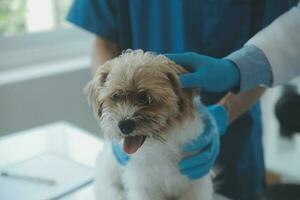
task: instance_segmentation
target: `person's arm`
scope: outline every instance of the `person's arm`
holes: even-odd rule
[[[267,27],[258,33],[246,43],[244,47],[230,55],[227,58],[231,59],[238,67],[240,72],[240,88],[239,93],[255,87],[258,85],[275,86],[283,84],[300,75],[300,0],[298,6],[291,9],[279,17]]]
[[[263,94],[266,89],[262,87],[257,87],[255,88],[250,90],[246,92],[239,94],[235,94],[229,93],[217,104],[219,104],[225,107],[228,113],[228,124],[232,123],[233,122],[243,114],[251,108],[251,106],[255,104],[260,98]]]
[[[105,61],[114,57],[119,54],[119,49],[117,44],[119,44],[118,35],[118,30],[117,23],[118,19],[116,11],[116,1],[106,0],[97,1],[91,0],[74,0],[72,5],[66,18],[70,22],[75,25],[91,33],[96,36],[96,37],[92,54],[92,63],[91,63],[93,71],[95,71],[97,67],[104,63]]]
[[[278,18],[270,25],[258,33],[252,38],[240,49],[232,53],[227,57],[222,59],[214,58],[190,52],[178,54],[166,54],[170,59],[188,69],[192,73],[186,74],[181,76],[181,82],[183,87],[197,87],[209,92],[222,92],[230,90],[235,93],[241,93],[259,86],[274,86],[286,83],[293,78],[300,76],[300,2],[298,6],[293,8]]]
[[[93,48],[92,55],[92,62],[91,60],[92,71],[95,72],[97,68],[108,60],[111,59],[119,54],[119,48],[117,44],[105,39],[98,37],[96,37]]]

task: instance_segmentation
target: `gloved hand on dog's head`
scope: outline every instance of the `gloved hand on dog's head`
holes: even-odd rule
[[[182,66],[191,73],[184,74],[180,76],[180,81],[183,88],[199,87],[202,90],[208,92],[222,92],[234,89],[239,86],[240,80],[240,73],[238,68],[235,63],[228,59],[221,59],[203,55],[192,52],[185,52],[187,53],[169,54],[165,54],[169,59]]]
[[[228,122],[228,115],[226,110],[223,106],[219,105],[213,105],[206,108],[201,108],[200,112],[203,119],[204,124],[205,128],[203,133],[197,138],[189,144],[184,147],[183,151],[187,152],[191,152],[196,153],[181,160],[178,167],[182,175],[184,175],[191,179],[196,179],[200,178],[209,172],[213,166],[219,152],[220,141],[220,137],[226,130]],[[122,166],[126,165],[129,160],[129,156],[123,151],[119,144],[113,143],[112,145],[112,149],[116,159]]]

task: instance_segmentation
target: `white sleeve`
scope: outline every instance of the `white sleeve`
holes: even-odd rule
[[[298,6],[294,7],[290,10],[282,15],[273,22],[267,27],[258,33],[245,44],[254,45],[263,51],[267,58],[271,66],[273,75],[273,86],[279,85],[287,82],[293,78],[300,76],[300,0]]]

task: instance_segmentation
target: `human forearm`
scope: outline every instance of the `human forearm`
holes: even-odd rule
[[[248,110],[253,104],[257,102],[264,92],[266,88],[261,87],[257,87],[248,91],[237,95],[230,93],[227,94],[218,104],[222,105],[227,109],[229,118],[229,124],[235,120]]]
[[[272,68],[273,78],[273,82],[272,86],[283,84],[296,77],[300,75],[300,52],[300,2],[298,6],[293,8],[279,17],[271,24],[267,27],[258,33],[252,38],[248,41],[246,45],[254,45],[263,51],[267,58]]]
[[[111,59],[119,54],[119,49],[118,45],[114,43],[99,37],[96,37],[93,48],[92,55],[92,60],[91,64],[92,68],[92,71],[95,72],[98,67],[108,60]]]
[[[247,45],[239,50],[232,53],[228,56],[226,58],[232,61],[239,70],[240,79],[239,83],[235,88],[231,90],[234,93],[240,93],[245,92],[258,86],[267,87],[271,86],[273,78],[272,73],[272,69],[267,58],[262,50],[253,45]]]

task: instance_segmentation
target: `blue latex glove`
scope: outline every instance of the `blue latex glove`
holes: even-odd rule
[[[184,74],[180,76],[181,86],[184,88],[198,87],[208,92],[222,92],[230,90],[239,85],[240,79],[240,73],[238,68],[231,60],[227,59],[220,59],[202,55],[196,53],[190,52],[185,53],[175,54],[164,54],[171,60],[187,69],[191,73]]]
[[[119,144],[115,143],[112,143],[112,149],[115,156],[115,157],[120,164],[124,166],[128,163],[129,159],[129,155],[126,154],[122,149]]]
[[[184,175],[193,180],[200,178],[208,173],[213,166],[216,159],[219,153],[220,143],[220,136],[225,133],[227,127],[228,121],[228,114],[226,110],[223,106],[218,105],[214,105],[200,110],[201,114],[203,117],[205,128],[204,133],[199,136],[196,140],[192,141],[192,143],[185,146],[184,151],[189,153],[193,152],[196,153],[191,156],[186,157],[181,160],[179,164],[179,168],[182,175]]]

